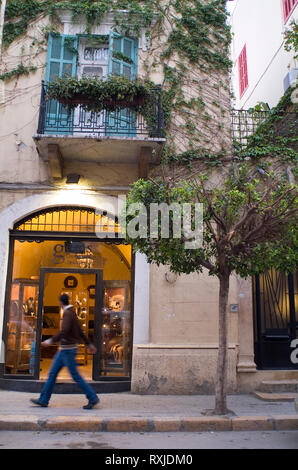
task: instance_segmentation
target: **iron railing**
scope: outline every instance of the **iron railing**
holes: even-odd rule
[[[47,96],[47,86],[42,82],[40,109],[37,134],[48,134],[94,136],[98,137],[107,136],[131,137],[140,136],[145,136],[155,138],[164,138],[164,114],[162,106],[162,89],[159,84],[152,93],[152,101],[150,104],[150,116],[146,117],[136,110],[129,108],[118,108],[112,112],[107,109],[103,109],[100,113],[86,111],[80,103],[70,112],[61,104]]]
[[[233,109],[231,113],[231,117],[232,135],[234,141],[239,143],[243,145],[247,145],[247,140],[250,135],[254,134],[258,126],[268,118],[270,111],[241,110],[237,110]]]

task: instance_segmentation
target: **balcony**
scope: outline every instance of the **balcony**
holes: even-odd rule
[[[77,160],[88,162],[116,163],[135,163],[141,165],[141,172],[146,173],[144,169],[151,163],[158,163],[160,158],[163,146],[166,140],[164,134],[164,121],[161,97],[161,87],[157,85],[152,107],[149,123],[142,114],[130,108],[119,108],[112,112],[105,108],[99,113],[86,111],[82,104],[78,104],[70,113],[62,104],[48,98],[46,85],[42,82],[40,109],[37,133],[33,137],[40,156],[46,161],[49,161],[53,178],[61,178],[64,161]],[[140,177],[147,176],[141,173]]]

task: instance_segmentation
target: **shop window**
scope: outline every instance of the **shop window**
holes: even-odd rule
[[[9,286],[9,299],[6,303],[6,339],[5,375],[17,375],[36,376],[36,361],[40,361],[40,379],[46,379],[52,359],[57,350],[57,344],[41,350],[40,358],[36,356],[39,342],[47,339],[59,331],[62,313],[59,308],[59,296],[63,293],[67,293],[80,321],[82,329],[91,341],[95,342],[100,355],[93,369],[93,358],[83,344],[79,346],[78,362],[84,367],[82,371],[87,379],[93,379],[95,370],[97,376],[130,376],[131,335],[131,301],[130,294],[131,272],[131,246],[117,245],[96,241],[80,241],[73,249],[69,249],[70,241],[52,240],[25,241],[17,238],[13,243],[12,277]],[[97,299],[101,294],[97,289],[95,271],[101,271],[103,276],[103,287],[102,310],[95,310]],[[67,378],[67,372],[63,372],[61,378]],[[94,335],[96,327],[98,332],[97,340]]]

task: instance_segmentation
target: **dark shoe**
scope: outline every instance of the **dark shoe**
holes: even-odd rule
[[[36,405],[43,407],[47,407],[48,405],[41,402],[40,401],[39,399],[30,399],[31,402]]]
[[[97,397],[96,396],[96,400],[92,401],[89,400],[88,404],[84,406],[83,405],[83,409],[91,409],[100,402],[99,398]]]

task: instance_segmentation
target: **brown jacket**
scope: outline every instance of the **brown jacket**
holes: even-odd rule
[[[76,345],[82,343],[82,339],[87,346],[91,344],[89,340],[85,335],[82,330],[75,312],[72,306],[67,306],[64,310],[62,322],[62,326],[61,330],[57,334],[52,337],[50,341],[51,343],[56,342],[60,342],[61,346],[65,346]]]

